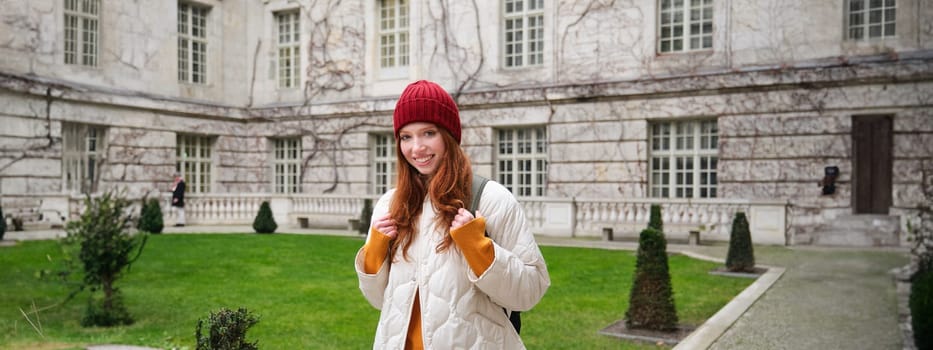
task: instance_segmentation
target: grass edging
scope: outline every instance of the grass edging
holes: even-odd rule
[[[707,349],[741,317],[785,272],[785,268],[760,265],[756,267],[766,268],[767,271],[715,314],[708,319],[693,332],[685,338],[673,348],[674,350],[689,349]],[[688,251],[678,251],[678,253],[701,260],[724,263],[724,260],[710,257]]]

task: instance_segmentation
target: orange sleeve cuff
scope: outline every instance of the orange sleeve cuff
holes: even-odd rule
[[[388,254],[389,243],[393,239],[389,237],[373,228],[370,233],[370,238],[364,247],[364,261],[363,272],[367,274],[374,274],[379,271]]]
[[[457,228],[450,231],[451,236],[464,255],[469,266],[476,276],[481,276],[489,267],[493,262],[495,258],[495,249],[492,240],[485,236],[485,218],[480,217],[473,220],[463,226]]]

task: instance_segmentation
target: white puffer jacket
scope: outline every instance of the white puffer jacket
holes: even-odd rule
[[[395,262],[385,262],[376,274],[364,274],[362,248],[356,257],[355,264],[361,291],[371,305],[382,311],[375,335],[374,349],[403,349],[410,321],[415,292],[420,289],[419,299],[422,312],[422,329],[423,343],[426,349],[525,349],[523,344],[502,308],[520,311],[528,310],[538,303],[551,283],[543,257],[527,226],[524,213],[520,205],[508,190],[498,183],[489,180],[484,189],[478,211],[486,220],[486,230],[494,242],[495,259],[482,276],[475,276],[456,244],[443,253],[435,253],[435,249],[449,229],[435,229],[433,223],[435,212],[432,204],[426,199],[420,219],[419,232],[412,243],[407,261],[397,252]],[[390,190],[378,201],[373,210],[373,219],[387,214],[394,190]]]

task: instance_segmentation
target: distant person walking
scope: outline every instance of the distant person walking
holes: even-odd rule
[[[186,188],[186,184],[181,174],[176,172],[174,175],[174,179],[172,187],[172,201],[171,205],[175,208],[177,215],[176,222],[174,226],[179,227],[185,226],[185,212],[184,207],[185,203],[184,200]]]

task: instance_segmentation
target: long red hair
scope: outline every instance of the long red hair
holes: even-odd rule
[[[389,255],[392,260],[401,246],[403,259],[408,259],[408,252],[418,228],[418,222],[422,212],[424,198],[428,195],[437,212],[434,223],[435,227],[446,233],[444,239],[436,248],[437,252],[447,251],[454,242],[449,233],[449,228],[459,209],[464,208],[471,200],[472,170],[470,161],[459,144],[446,129],[438,127],[446,148],[444,157],[434,174],[430,178],[419,173],[406,159],[400,148],[400,141],[396,139],[397,168],[398,174],[396,191],[389,207],[389,214],[396,224],[398,235],[392,242]]]

